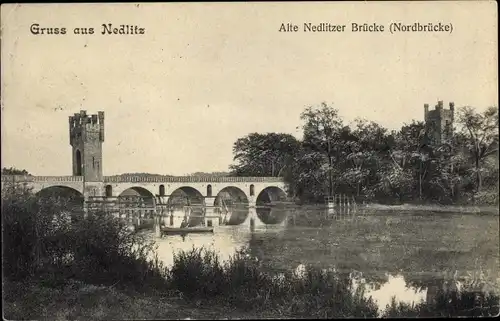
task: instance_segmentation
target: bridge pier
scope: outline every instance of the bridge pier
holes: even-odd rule
[[[170,210],[166,216],[164,216],[164,225],[167,226],[174,226],[174,212]]]
[[[86,201],[84,199],[83,206],[83,217],[85,220],[88,216],[88,206]]]
[[[154,225],[155,237],[161,237],[161,228],[162,222],[164,226],[169,226],[167,219],[170,215],[170,212],[168,206],[169,195],[156,195],[156,198],[154,198],[154,216],[153,214],[154,221]]]
[[[255,231],[255,225],[257,217],[256,201],[255,199],[251,199],[249,203],[249,210],[250,226],[250,230],[251,232]]]
[[[154,218],[154,226],[155,236],[156,238],[160,238],[161,236],[160,222],[160,218],[157,214]]]
[[[215,197],[205,197],[205,205],[204,222],[205,226],[209,227],[212,226],[218,226],[220,223],[220,215],[218,215],[215,211],[214,202],[215,204]]]

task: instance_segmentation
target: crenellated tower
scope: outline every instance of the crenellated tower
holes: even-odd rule
[[[87,115],[85,110],[81,110],[80,113],[76,113],[72,116],[69,116],[69,124],[70,144],[72,147],[73,176],[83,176],[85,181],[90,182],[100,182],[103,180],[102,159],[102,144],[104,141],[104,112],[99,111],[97,115]]]
[[[437,105],[436,105],[434,110],[429,110],[429,104],[424,104],[425,121],[426,129],[427,134],[430,139],[432,144],[439,145],[447,142],[451,139],[453,134],[454,116],[454,103],[452,102],[449,103],[449,109],[443,109],[443,101],[438,101]]]

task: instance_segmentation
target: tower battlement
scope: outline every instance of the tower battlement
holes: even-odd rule
[[[85,110],[81,110],[80,113],[76,113],[72,116],[69,116],[70,142],[71,146],[75,140],[83,139],[87,139],[87,134],[92,133],[97,133],[98,135],[99,141],[104,142],[104,112],[100,111],[96,114],[88,115]]]
[[[454,109],[455,105],[454,102],[450,102],[449,105],[449,109],[443,109],[444,103],[443,105],[443,101],[439,100],[437,103],[434,110],[429,110],[429,104],[424,104],[424,108],[425,118],[426,122],[429,118],[446,117],[454,118]]]

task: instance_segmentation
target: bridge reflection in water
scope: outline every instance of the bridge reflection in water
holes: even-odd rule
[[[198,203],[194,203],[188,198],[179,197],[177,198],[171,197],[169,203],[162,203],[161,197],[154,198],[137,195],[121,195],[117,197],[91,197],[87,202],[87,211],[104,211],[126,221],[137,229],[154,228],[157,221],[160,226],[179,227],[182,221],[186,220],[190,227],[200,226],[239,225],[255,228],[268,225],[284,224],[290,212],[283,203],[270,203],[251,206],[246,202],[235,202],[230,199],[222,200],[217,200],[216,206],[211,208],[211,216],[207,216],[207,206]]]

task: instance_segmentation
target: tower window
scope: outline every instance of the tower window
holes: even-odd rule
[[[92,157],[93,167],[94,170],[96,166],[95,160],[95,157]]]
[[[82,165],[81,154],[79,150],[77,150],[76,153],[76,176],[81,176],[82,174]]]
[[[207,185],[207,197],[212,197],[212,187],[211,185]]]
[[[254,186],[252,183],[250,186],[250,196],[254,196],[255,192],[254,191]]]

